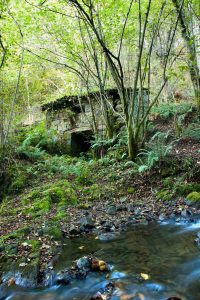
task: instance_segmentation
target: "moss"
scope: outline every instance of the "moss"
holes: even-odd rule
[[[24,237],[28,235],[28,233],[29,235],[31,231],[31,227],[24,227],[19,229],[18,228],[17,232],[19,235],[20,236]]]
[[[156,199],[159,200],[167,201],[172,200],[173,196],[174,195],[169,192],[171,191],[165,190],[161,190],[157,192],[156,195]]]
[[[9,188],[9,192],[13,192],[15,193],[21,191],[24,187],[26,183],[26,179],[27,180],[25,176],[20,176],[22,177],[18,177],[14,182],[13,181]]]
[[[22,200],[22,204],[26,205],[27,204],[31,203],[31,200],[38,199],[40,196],[40,188],[39,190],[37,189],[33,190],[31,190]]]
[[[59,221],[65,219],[66,219],[66,215],[65,211],[61,210],[58,210],[58,211],[54,217],[53,216],[52,221]]]
[[[15,211],[17,211],[13,206],[13,199],[10,199],[10,197],[7,197],[3,198],[2,204],[1,202],[0,204],[0,216],[14,216],[18,213]]]
[[[135,188],[131,187],[130,186],[127,190],[128,194],[134,194],[136,192]]]
[[[47,190],[43,192],[43,195],[45,195],[50,199],[51,203],[58,203],[63,201],[65,197],[64,192],[62,188],[58,186],[54,186],[56,187],[52,187],[52,188]]]
[[[20,240],[27,236],[31,231],[31,227],[23,227],[21,228],[20,228],[7,235],[2,236],[1,239],[3,241],[5,241],[9,239],[15,239]]]
[[[88,187],[81,188],[80,186],[80,188],[83,194],[84,198],[87,198],[88,201],[91,201],[96,200],[100,198],[102,194],[102,190],[101,186],[98,185],[98,184],[94,184]]]
[[[38,252],[40,248],[40,244],[38,240],[32,239],[30,240],[26,240],[22,243],[27,243],[31,248],[31,253],[36,253]]]
[[[51,225],[51,223],[48,227],[44,228],[44,234],[47,235],[56,240],[58,240],[62,239],[63,235],[59,227],[54,225]]]
[[[44,186],[40,187],[33,191],[31,191],[26,195],[22,201],[23,204],[28,206],[22,211],[27,214],[31,214],[34,216],[40,216],[49,211],[52,207],[56,205],[59,210],[64,209],[67,205],[72,204],[76,205],[77,201],[77,197],[76,193],[71,184],[67,181],[65,181],[61,180],[51,184],[47,184]]]
[[[14,244],[5,245],[5,254],[8,256],[16,255],[18,251],[18,244],[16,243]]]
[[[200,199],[200,193],[198,192],[191,192],[191,193],[187,195],[187,199],[191,201],[199,201]]]
[[[40,199],[36,199],[31,205],[23,210],[23,213],[28,214],[30,214],[36,217],[39,216],[43,215],[43,214],[48,212],[50,210],[51,206],[51,199],[47,196],[45,197]]]

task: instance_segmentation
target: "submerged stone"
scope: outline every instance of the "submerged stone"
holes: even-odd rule
[[[106,232],[108,233],[103,233],[98,236],[98,239],[102,241],[109,241],[117,239],[119,237],[119,233],[114,232],[110,233],[112,232]]]

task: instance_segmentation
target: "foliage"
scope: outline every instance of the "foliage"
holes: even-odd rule
[[[198,125],[194,123],[190,124],[189,123],[188,127],[184,128],[182,131],[182,137],[187,138],[188,138],[188,137],[193,139],[196,140],[200,140],[200,126],[196,126]]]
[[[150,140],[148,144],[148,146],[149,150],[145,150],[138,155],[139,161],[140,159],[141,165],[137,167],[139,172],[143,172],[149,170],[154,166],[156,162],[165,158],[170,152],[174,143],[174,141],[173,141],[168,144],[166,144],[166,140],[168,139],[170,132],[165,133],[161,132],[157,132]],[[143,158],[141,160],[140,156],[141,157]]]
[[[151,114],[152,112],[152,115],[158,116],[163,119],[167,119],[177,114],[179,115],[183,115],[191,111],[192,111],[192,107],[193,107],[191,103],[183,102],[179,104],[173,103],[166,103],[160,104],[152,109]]]
[[[117,135],[116,135],[111,139],[102,139],[101,137],[97,137],[92,143],[91,149],[92,149],[94,154],[96,158],[99,158],[99,162],[103,165],[107,165],[112,164],[117,161],[123,160],[127,155],[127,133],[122,128],[122,131],[121,129]]]
[[[35,159],[42,158],[44,155],[46,151],[55,147],[57,142],[57,139],[55,134],[53,130],[47,131],[45,126],[44,122],[40,122],[28,131],[24,139],[21,144],[16,150],[17,154],[18,154],[23,158]]]
[[[129,12],[129,5],[127,1],[113,1],[107,3],[94,1],[94,5],[88,6],[82,1],[56,1],[45,2],[42,6],[33,5],[26,0],[23,7],[19,0],[11,0],[3,7],[1,20],[2,28],[2,40],[7,51],[6,60],[2,69],[1,77],[3,81],[1,92],[3,104],[1,109],[4,113],[2,122],[5,130],[12,106],[12,98],[15,90],[23,42],[25,47],[23,70],[19,85],[19,89],[14,107],[15,112],[12,129],[17,126],[27,118],[31,120],[31,108],[56,99],[68,94],[72,94],[90,90],[97,90],[117,86],[119,91],[123,87],[132,85],[134,92],[147,87],[151,93],[150,97],[159,101],[161,97],[166,98],[167,89],[172,95],[178,89],[191,92],[192,86],[189,80],[189,74],[186,64],[177,58],[182,54],[184,59],[188,56],[180,51],[183,45],[180,33],[176,28],[176,16],[171,2],[164,2],[152,3],[147,15],[148,1],[142,2],[140,8],[137,1],[133,1]],[[145,121],[140,124],[142,114],[146,118],[143,110],[139,105],[137,109],[141,111],[136,114],[136,108],[131,112],[133,106],[137,107],[136,94],[133,98],[126,93],[121,93],[127,97],[122,97],[120,92],[121,110],[119,114],[109,108],[109,104],[105,101],[100,102],[99,111],[94,111],[94,115],[100,115],[104,126],[108,129],[108,125],[114,129],[110,136],[122,126],[127,127],[127,139],[129,140],[132,135],[139,147],[133,147],[138,151],[145,137],[146,127]],[[19,154],[32,159],[43,157],[43,150],[50,151],[54,144],[54,138],[49,140],[45,138],[44,143],[34,145],[36,149],[30,148],[31,142],[27,140],[18,149]],[[97,10],[88,15],[94,18],[93,23],[86,22],[83,17],[78,18],[80,11],[76,8],[85,7],[87,13],[91,9]],[[175,33],[179,42],[175,43],[172,38],[171,45],[165,26],[165,22],[172,24],[171,31]],[[95,149],[105,148],[112,147],[112,141],[97,144]],[[168,78],[168,86],[165,92],[163,88],[163,94],[159,93],[163,81],[163,77]],[[140,43],[143,37],[138,35],[139,25],[144,31],[144,43]],[[98,30],[94,30],[93,26],[100,29],[103,40],[99,43]],[[132,70],[137,70],[140,65],[141,81]],[[72,19],[61,12],[70,10],[70,16],[77,16]],[[123,150],[122,155],[127,155],[127,141]],[[121,72],[121,81],[115,78]],[[139,18],[140,22],[132,22],[131,20]],[[170,55],[170,45],[173,46],[173,51]],[[95,120],[92,120],[91,124],[95,125]],[[135,53],[138,55],[131,55],[127,53]],[[123,82],[120,88],[118,82]],[[121,152],[116,155],[120,158]],[[115,66],[114,71],[110,66]],[[21,32],[23,36],[23,41],[21,39]],[[140,101],[144,100],[142,95]],[[102,43],[105,44],[102,50]],[[134,130],[130,127],[134,125]]]
[[[168,201],[173,199],[173,194],[168,190],[163,189],[163,190],[158,191],[156,194],[156,198],[157,200]]]

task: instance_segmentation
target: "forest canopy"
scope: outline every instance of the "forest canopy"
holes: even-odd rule
[[[199,65],[199,0],[128,1],[124,0],[106,1],[95,0],[81,1],[62,1],[50,0],[44,1],[20,0],[1,0],[1,33],[0,37],[1,53],[1,67],[0,71],[1,81],[1,136],[2,143],[6,142],[7,137],[12,127],[20,121],[32,106],[37,106],[71,94],[82,94],[97,90],[101,91],[101,103],[102,115],[107,131],[108,138],[112,138],[114,134],[108,103],[103,95],[106,89],[116,87],[119,93],[122,110],[122,118],[128,134],[128,146],[129,156],[133,158],[137,153],[143,142],[147,116],[152,106],[160,102],[172,101],[176,98],[192,99],[199,109],[200,104],[199,95],[200,86]],[[146,112],[138,112],[136,119],[134,115],[136,94],[139,93],[139,101],[142,108],[144,89],[148,89],[149,107]],[[131,95],[126,92],[127,87],[132,89]],[[94,124],[94,134],[98,131]]]

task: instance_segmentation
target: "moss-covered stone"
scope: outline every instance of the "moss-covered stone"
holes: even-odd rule
[[[76,192],[70,182],[62,180],[59,180],[54,183],[50,184],[46,184],[45,186],[41,186],[32,191],[32,190],[26,195],[22,201],[22,202],[26,207],[22,210],[26,214],[30,214],[36,217],[40,216],[48,212],[51,208],[56,206],[59,211],[63,209],[68,205],[70,204],[74,204],[74,206],[77,202],[77,197]]]
[[[135,188],[131,187],[130,186],[127,190],[127,193],[130,194],[134,194],[136,192]]]
[[[191,192],[191,193],[187,195],[187,199],[191,201],[199,201],[200,199],[200,193],[198,192]]]

